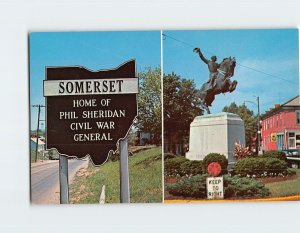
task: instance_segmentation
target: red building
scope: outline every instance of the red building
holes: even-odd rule
[[[292,99],[281,105],[277,104],[271,109],[264,114],[261,119],[262,121],[261,127],[262,150],[272,150],[291,149],[300,148],[300,99],[299,95]]]

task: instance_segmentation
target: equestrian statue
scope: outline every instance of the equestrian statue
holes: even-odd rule
[[[235,79],[232,83],[230,79],[234,74],[234,70],[236,65],[236,61],[234,57],[224,58],[220,64],[217,63],[217,57],[212,55],[211,60],[206,59],[201,52],[200,48],[195,48],[193,51],[199,54],[200,59],[207,64],[209,71],[209,80],[205,83],[204,83],[200,89],[200,93],[201,107],[206,110],[207,114],[210,114],[209,105],[210,107],[215,98],[215,96],[221,93],[232,92],[236,89],[237,83]]]

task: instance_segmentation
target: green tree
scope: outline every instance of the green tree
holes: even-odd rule
[[[131,129],[128,135],[128,145],[130,146],[134,146],[138,144],[138,137],[135,130]]]
[[[188,140],[190,124],[196,116],[202,115],[202,110],[200,109],[200,105],[199,92],[196,88],[194,81],[181,78],[181,77],[173,73],[164,75],[163,86],[164,112],[164,133],[169,145],[169,151],[174,152],[172,146],[175,144],[182,144]]]
[[[251,146],[253,141],[253,138],[255,138],[257,133],[257,119],[253,112],[254,111],[249,110],[245,104],[238,106],[236,106],[238,105],[234,102],[229,105],[230,106],[225,106],[223,109],[224,112],[227,112],[234,113],[240,116],[243,121],[244,121],[246,138],[246,146]]]
[[[159,144],[161,143],[161,111],[161,71],[160,67],[154,68],[148,67],[142,72],[138,73],[140,86],[139,88],[138,103],[138,116],[136,124],[136,128],[141,131],[145,132],[149,132],[153,137],[153,142]]]

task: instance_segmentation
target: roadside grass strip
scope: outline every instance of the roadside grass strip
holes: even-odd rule
[[[294,179],[283,181],[267,183],[265,185],[270,191],[272,195],[272,197],[286,197],[291,196],[300,195],[300,169],[293,169],[296,171],[297,177]]]
[[[129,165],[130,193],[131,203],[162,203],[162,154],[161,147],[156,147],[135,154],[129,157]],[[85,170],[79,171],[73,183],[70,188],[71,203],[99,203],[99,198],[102,186],[106,185],[106,191],[105,195],[106,203],[120,203],[120,186],[119,161],[112,162],[110,161],[99,167],[90,166]]]

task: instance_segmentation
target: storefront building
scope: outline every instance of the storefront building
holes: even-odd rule
[[[300,148],[300,99],[299,95],[294,98],[281,105],[277,104],[271,109],[264,114],[261,119],[261,135],[262,143],[261,141],[262,150],[266,151],[268,150],[272,150],[293,149]]]

